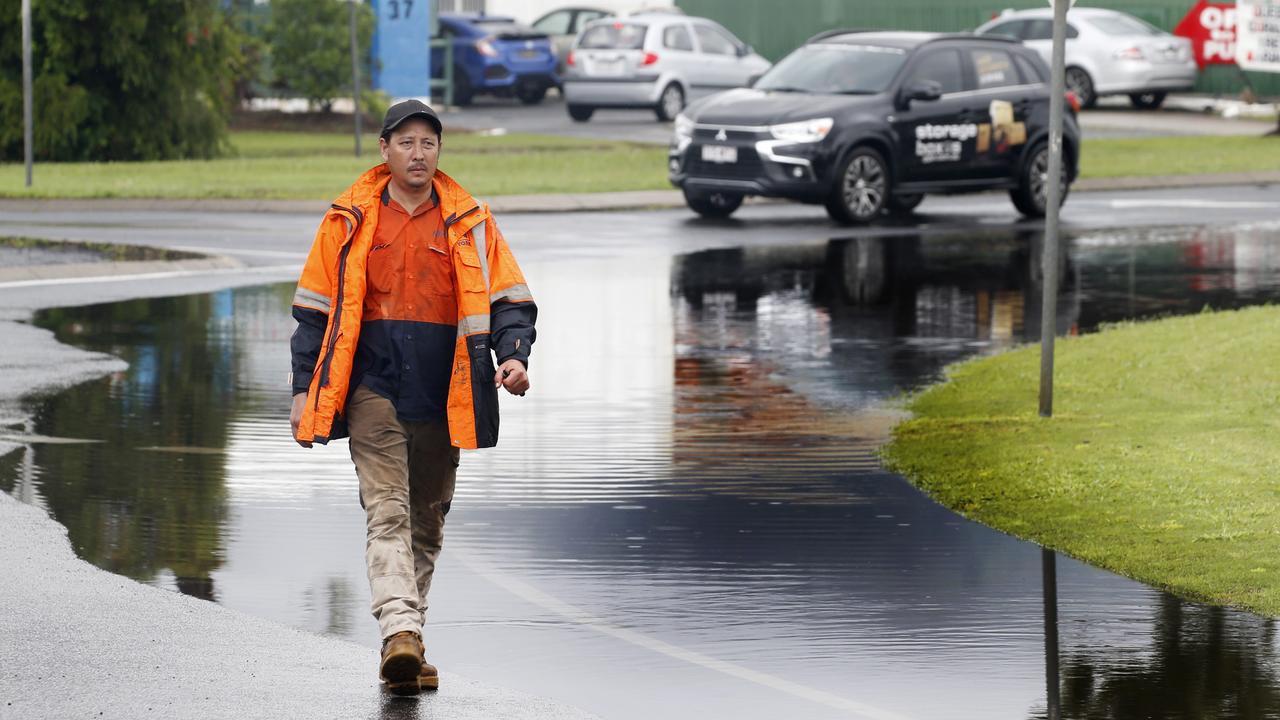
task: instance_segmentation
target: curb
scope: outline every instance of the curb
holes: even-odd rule
[[[142,211],[183,212],[236,212],[320,215],[330,207],[327,201],[305,200],[171,199],[34,199],[0,198],[0,212],[119,212]],[[680,208],[686,204],[679,190],[649,190],[574,194],[541,194],[496,196],[486,199],[493,211],[503,213],[591,212]],[[1076,192],[1167,189],[1216,186],[1280,184],[1280,171],[1146,177],[1091,178],[1077,181],[1071,189]]]
[[[82,278],[99,278],[129,275],[144,275],[177,272],[199,272],[215,270],[240,269],[244,267],[243,263],[231,257],[211,255],[198,259],[73,263],[36,265],[0,268],[0,283],[5,284],[11,283],[24,284],[29,281]]]
[[[1280,171],[1260,171],[1254,172],[1196,175],[1177,175],[1158,178],[1128,177],[1100,178],[1089,178],[1075,181],[1070,190],[1077,192],[1128,190],[1171,189],[1193,187],[1263,185],[1280,184]]]

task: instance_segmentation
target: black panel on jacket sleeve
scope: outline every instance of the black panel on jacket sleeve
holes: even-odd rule
[[[326,314],[317,310],[293,306],[292,314],[299,324],[291,337],[292,365],[292,390],[294,395],[308,391],[321,347],[328,319]]]
[[[533,301],[516,303],[499,301],[492,304],[490,313],[492,346],[497,356],[499,364],[513,358],[519,360],[528,368],[531,347],[536,338],[535,324],[537,317],[537,306]]]

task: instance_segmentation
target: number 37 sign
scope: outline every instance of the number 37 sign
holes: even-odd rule
[[[370,0],[375,13],[376,23],[371,52],[373,63],[373,83],[375,88],[385,91],[395,99],[412,98],[427,98],[430,94],[430,54],[428,45],[430,38],[431,0]]]

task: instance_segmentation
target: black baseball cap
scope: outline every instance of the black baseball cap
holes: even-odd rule
[[[442,124],[434,110],[423,102],[415,99],[408,99],[392,105],[387,110],[381,132],[380,137],[387,138],[393,130],[406,120],[413,117],[420,117],[424,119],[436,130],[437,134],[442,135]]]

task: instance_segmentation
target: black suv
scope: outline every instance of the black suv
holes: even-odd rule
[[[1008,189],[1018,211],[1039,218],[1045,213],[1050,96],[1048,68],[1034,51],[1005,38],[899,32],[845,31],[824,32],[783,59],[749,88],[727,91],[693,104],[677,118],[669,159],[669,180],[683,190],[688,206],[704,217],[727,217],[751,194],[824,204],[832,218],[843,223],[865,223],[883,212],[910,212],[928,194]],[[1062,198],[1076,175],[1080,138],[1074,99],[1068,98],[1063,140],[1064,178]]]

